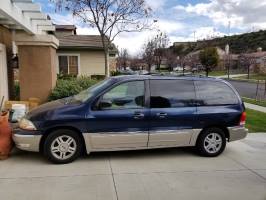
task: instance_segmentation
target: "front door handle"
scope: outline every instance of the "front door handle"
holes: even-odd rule
[[[134,113],[134,119],[143,119],[144,118],[144,114],[142,113],[136,112],[138,113]]]
[[[161,119],[163,119],[167,117],[167,113],[157,113],[156,116]]]

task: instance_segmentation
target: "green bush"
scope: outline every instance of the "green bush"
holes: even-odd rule
[[[101,80],[105,79],[105,75],[91,75],[91,79],[96,80]]]
[[[76,75],[66,74],[61,73],[57,74],[57,79],[61,79],[68,80],[75,78],[77,78],[77,76]]]
[[[99,81],[95,80],[92,80],[91,78],[84,76],[80,76],[82,77],[74,78],[74,77],[66,79],[58,79],[57,82],[56,86],[51,93],[48,100],[50,101],[59,99],[75,95],[82,91],[97,83]]]
[[[117,76],[122,75],[122,73],[118,71],[111,71],[111,76]]]

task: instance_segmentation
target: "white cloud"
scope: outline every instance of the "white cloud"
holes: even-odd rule
[[[56,13],[54,14],[48,14],[52,19],[53,23],[63,25],[68,25],[79,24],[79,21],[75,18],[71,14],[63,15]]]
[[[143,44],[150,38],[157,34],[159,30],[166,33],[170,36],[176,34],[185,28],[183,24],[179,23],[178,21],[168,20],[163,20],[163,19],[158,21],[153,29],[147,31],[141,32],[127,33],[123,33],[117,36],[114,42],[118,47],[119,49],[122,48],[127,48],[130,54],[135,55],[139,53],[141,49]],[[96,28],[94,28],[86,26],[77,19],[70,14],[65,15],[61,15],[57,13],[53,14],[49,14],[55,24],[66,24],[70,25],[74,24],[77,28],[77,34],[86,35],[95,35],[99,34]]]
[[[266,18],[265,12],[266,8],[266,2],[263,0],[212,0],[207,3],[200,3],[193,5],[189,4],[186,6],[181,6],[179,5],[174,8],[185,11],[188,13],[194,13],[200,16],[204,16],[208,17],[217,25],[228,26],[229,21],[231,22],[231,26],[235,28],[244,29],[253,26],[257,26],[262,28],[266,28],[265,24]]]
[[[162,8],[165,4],[167,0],[146,0],[147,5],[151,7],[153,11],[162,9]]]
[[[185,28],[184,25],[185,24],[179,23],[181,22],[171,20],[167,20],[163,19],[158,21],[156,26],[159,27],[157,28],[163,32],[167,32],[165,33],[170,34],[177,32],[178,31],[180,31]]]
[[[196,30],[194,36],[194,32],[192,32],[187,35],[182,37],[183,36],[176,36],[174,35],[170,37],[170,41],[173,43],[179,41],[177,42],[193,41],[198,40],[209,39],[219,37],[221,37],[225,35],[226,34],[217,30],[214,27],[208,26],[205,27],[201,27]]]

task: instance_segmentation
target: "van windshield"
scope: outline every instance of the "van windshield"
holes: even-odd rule
[[[110,84],[111,80],[112,79],[106,79],[102,81],[101,81],[98,83],[92,86],[87,89],[82,91],[78,94],[73,96],[73,101],[84,102],[91,98],[93,95],[97,94],[97,92],[103,89]]]

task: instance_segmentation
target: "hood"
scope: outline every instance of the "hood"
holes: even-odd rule
[[[71,106],[72,107],[76,105],[80,105],[80,102],[72,102],[71,99],[73,97],[69,97],[67,98],[61,99],[43,104],[29,112],[26,116],[26,118],[32,121],[39,121],[47,118],[51,118],[55,112],[59,111],[60,110],[65,110],[63,109]]]
[[[32,110],[28,113],[27,112],[26,118],[30,120],[37,121],[42,119],[49,114],[50,114],[55,110],[59,108],[64,107],[65,103],[66,102],[62,99],[61,99],[59,100],[58,100],[50,102],[43,104]]]

